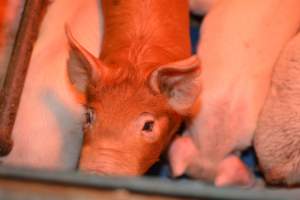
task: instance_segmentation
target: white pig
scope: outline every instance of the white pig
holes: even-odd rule
[[[285,43],[296,33],[300,24],[300,0],[243,0],[220,0],[215,2],[205,18],[201,31],[201,40],[199,44],[197,53],[200,58],[203,69],[202,81],[203,85],[201,103],[202,107],[198,114],[187,122],[187,131],[183,137],[178,137],[171,146],[169,153],[171,167],[174,177],[185,173],[193,177],[212,181],[216,186],[239,185],[251,186],[254,182],[254,178],[238,156],[240,152],[252,145],[253,133],[256,127],[256,122],[269,88],[272,70],[274,63]]]
[[[75,169],[77,165],[78,158],[80,153],[82,137],[81,125],[83,121],[83,109],[77,97],[72,93],[69,81],[67,77],[67,62],[69,55],[69,46],[66,37],[64,25],[68,23],[77,39],[92,53],[98,55],[100,50],[101,43],[100,39],[102,23],[102,16],[99,14],[100,6],[97,0],[92,0],[88,1],[82,0],[60,0],[58,1],[51,1],[46,14],[42,22],[38,39],[35,45],[30,64],[12,136],[13,137],[14,145],[12,152],[6,157],[1,158],[1,162],[6,165],[18,165],[18,166],[60,170]]]

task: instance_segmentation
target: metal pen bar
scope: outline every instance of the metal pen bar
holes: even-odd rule
[[[221,200],[280,200],[284,199],[289,200],[298,200],[300,196],[300,189],[298,188],[293,189],[289,188],[255,188],[249,189],[235,187],[229,188],[217,188],[212,185],[199,181],[187,180],[181,180],[161,179],[153,177],[117,177],[90,175],[74,171],[47,171],[43,170],[7,167],[0,166],[0,196],[5,187],[5,181],[11,182],[12,181],[22,184],[22,188],[30,188],[30,183],[41,183],[46,189],[42,191],[51,191],[53,195],[55,190],[52,190],[50,186],[54,186],[64,188],[73,188],[77,190],[81,188],[98,190],[103,191],[111,191],[122,190],[145,195],[155,195],[167,197],[177,197],[181,199]],[[10,188],[9,192],[13,194],[18,193],[17,188]],[[68,197],[60,198],[49,198],[48,199],[73,199]],[[126,199],[124,198],[113,198],[116,199]],[[22,195],[20,199],[25,199]],[[41,199],[46,199],[44,195]],[[102,199],[99,195],[97,199]],[[66,191],[70,194],[70,190]],[[79,197],[75,199],[80,199]]]
[[[48,4],[48,0],[26,0],[22,15],[21,20],[16,38],[14,43],[14,47],[11,55],[8,67],[6,76],[4,82],[3,87],[0,93],[0,156],[4,156],[9,154],[13,146],[13,142],[11,138],[11,135],[16,117],[17,112],[25,80],[28,67],[33,49],[34,44],[37,38],[40,23],[46,10]]]

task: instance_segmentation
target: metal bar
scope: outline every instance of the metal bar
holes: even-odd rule
[[[34,44],[37,38],[40,23],[45,12],[48,4],[48,0],[26,0],[21,20],[11,56],[2,90],[0,94],[0,156],[8,155],[11,150],[13,146],[13,142],[11,138],[11,135],[16,117],[16,115],[21,97],[26,75],[30,60]]]
[[[298,188],[293,189],[281,188],[255,188],[251,189],[235,188],[217,188],[199,181],[187,180],[182,180],[162,179],[151,177],[114,177],[90,175],[74,171],[55,171],[33,170],[21,168],[3,167],[0,166],[0,181],[5,180],[15,180],[15,181],[28,183],[33,182],[38,182],[47,185],[49,184],[63,187],[86,188],[106,190],[113,190],[120,189],[136,193],[141,193],[147,195],[159,195],[163,196],[187,198],[211,200],[261,200],[278,200],[283,199],[290,200],[299,199],[300,195],[300,189]]]

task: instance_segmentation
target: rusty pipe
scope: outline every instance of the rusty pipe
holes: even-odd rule
[[[18,108],[20,101],[23,88],[34,44],[36,40],[38,35],[39,27],[47,7],[49,0],[26,0],[21,19],[8,66],[6,75],[2,89],[0,93],[0,156],[5,156],[9,154],[13,146],[13,142],[11,136]]]

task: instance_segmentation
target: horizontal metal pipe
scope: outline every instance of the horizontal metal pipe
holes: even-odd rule
[[[210,184],[205,183],[198,180],[190,180],[186,179],[182,180],[163,179],[151,177],[116,177],[89,175],[74,171],[57,171],[33,170],[21,168],[3,167],[0,166],[0,180],[14,180],[20,183],[28,183],[32,182],[41,183],[45,185],[53,185],[60,186],[63,188],[69,187],[80,188],[88,188],[100,190],[109,190],[113,191],[117,189],[127,190],[127,191],[149,195],[156,195],[186,198],[192,199],[213,200],[278,200],[283,199],[290,200],[299,199],[300,195],[300,188],[291,189],[291,188],[286,189],[282,188],[278,189],[272,188],[256,188],[248,189],[236,187],[228,188],[217,188]]]

